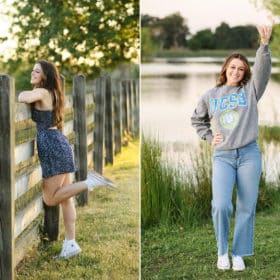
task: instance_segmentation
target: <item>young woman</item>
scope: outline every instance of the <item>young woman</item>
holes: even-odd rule
[[[249,63],[243,55],[235,53],[227,58],[220,73],[216,87],[208,91],[200,100],[191,118],[192,124],[201,138],[208,141],[214,147],[213,162],[212,189],[212,215],[218,249],[218,258],[217,265],[218,269],[230,269],[230,264],[228,253],[228,237],[230,225],[230,218],[233,210],[232,199],[233,185],[237,183],[237,193],[234,236],[232,250],[232,268],[236,271],[241,271],[245,269],[245,265],[242,256],[253,255],[254,218],[258,194],[258,189],[261,170],[261,155],[256,141],[258,137],[258,117],[257,104],[264,92],[271,73],[271,58],[268,45],[272,30],[272,27],[261,26],[257,28],[262,42],[256,54],[252,77]]]
[[[67,139],[61,132],[63,123],[64,94],[61,87],[61,83],[58,71],[54,64],[44,60],[40,60],[35,65],[31,74],[31,83],[35,89],[28,91],[24,91],[19,94],[18,101],[32,104],[32,120],[36,122],[37,132],[37,144],[38,154],[42,170],[43,184],[43,199],[46,204],[50,206],[61,204],[65,229],[65,238],[59,258],[67,258],[75,255],[81,252],[81,249],[75,240],[75,228],[76,212],[74,202],[72,197],[83,191],[90,190],[99,186],[114,186],[111,181],[95,173],[88,173],[87,179],[81,182],[71,183],[71,179],[70,174],[75,171],[75,167],[72,149]]]

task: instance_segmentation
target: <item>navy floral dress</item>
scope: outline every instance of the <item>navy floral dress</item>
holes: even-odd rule
[[[36,122],[37,132],[37,144],[38,154],[41,165],[43,178],[48,178],[58,174],[71,173],[75,171],[75,165],[73,152],[67,138],[63,135],[61,131],[57,129],[48,129],[54,126],[53,117],[53,111],[49,111],[39,110],[32,107],[32,120]]]

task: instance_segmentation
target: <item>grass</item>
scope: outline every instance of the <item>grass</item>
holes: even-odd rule
[[[211,219],[211,168],[211,151],[203,143],[198,151],[192,151],[192,164],[187,166],[191,173],[187,172],[185,167],[171,165],[162,159],[163,147],[155,140],[142,137],[141,156],[141,210],[142,231],[141,246],[141,279],[145,280],[160,279],[196,279],[200,280],[209,279],[276,279],[280,279],[280,274],[278,266],[280,251],[278,247],[280,240],[280,224],[279,220],[280,200],[279,181],[274,183],[266,183],[265,173],[262,173],[259,191],[255,232],[255,255],[251,257],[244,257],[247,268],[245,272],[220,271],[216,268],[217,252],[215,237]],[[260,144],[265,154],[263,142],[268,140],[278,142],[278,128],[262,128]],[[236,195],[234,192],[233,199],[234,204]],[[233,234],[231,230],[231,241]]]
[[[122,149],[122,153],[116,156],[113,166],[109,166],[105,168],[104,175],[112,179],[118,186],[118,190],[100,189],[95,190],[89,194],[89,204],[84,207],[77,207],[76,239],[83,251],[80,255],[67,260],[53,260],[52,257],[60,252],[64,229],[61,225],[61,236],[59,241],[45,244],[41,243],[38,248],[34,248],[18,266],[16,279],[21,280],[40,279],[65,279],[69,280],[74,279],[138,279],[139,273],[139,141],[135,141],[129,142],[128,146]]]
[[[141,222],[142,228],[146,228],[160,224],[165,224],[169,225],[179,223],[191,226],[198,225],[211,218],[211,205],[212,193],[211,189],[212,165],[212,152],[210,147],[206,142],[201,142],[198,150],[193,150],[190,154],[192,163],[187,166],[173,166],[170,159],[163,160],[162,153],[163,148],[158,141],[142,136],[141,153]],[[267,184],[264,171],[262,173],[259,190],[259,197],[257,210],[260,211],[271,207],[275,202],[274,198],[276,193],[280,192],[280,188],[275,188],[275,184]],[[233,198],[236,195],[234,191]]]
[[[219,279],[224,280],[228,279],[273,280],[280,279],[279,263],[280,249],[278,245],[280,242],[280,222],[279,218],[280,204],[272,210],[262,212],[257,214],[255,224],[255,256],[243,257],[247,268],[244,272],[220,271],[216,268],[217,252],[213,226],[210,222],[199,227],[187,227],[183,224],[170,227],[163,225],[157,227],[153,227],[142,231],[142,264],[141,275],[143,280],[162,279],[182,279],[213,280]],[[232,241],[232,231],[230,240]]]
[[[280,127],[278,126],[260,126],[260,131],[259,129],[260,137],[262,139],[269,143],[269,142],[274,141],[280,143]]]

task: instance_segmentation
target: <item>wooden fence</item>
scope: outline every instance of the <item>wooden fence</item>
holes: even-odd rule
[[[36,128],[31,119],[31,111],[29,105],[16,102],[14,79],[6,75],[0,75],[0,208],[0,279],[10,280],[14,278],[14,269],[32,245],[39,242],[39,236],[42,235],[50,240],[58,239],[59,217],[59,206],[51,207],[43,205],[41,189],[41,170],[38,158],[35,140],[36,136]],[[77,170],[74,180],[85,180],[88,169],[94,169],[102,174],[104,164],[113,163],[115,155],[121,152],[122,146],[132,137],[139,137],[139,91],[138,80],[121,80],[113,79],[107,74],[99,77],[90,83],[87,83],[83,75],[75,76],[73,80],[72,92],[66,94],[64,133],[74,147]],[[87,203],[87,191],[77,196],[78,205],[83,205]]]

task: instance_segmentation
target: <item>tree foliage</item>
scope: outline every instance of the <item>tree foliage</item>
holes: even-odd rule
[[[168,49],[172,47],[184,47],[186,43],[186,38],[189,33],[189,29],[187,25],[185,24],[185,20],[178,12],[176,13],[175,13],[165,17],[157,23],[161,26],[162,30],[161,39],[162,37],[163,43],[163,48]]]
[[[44,1],[30,0],[14,0],[13,5],[15,9],[11,13],[13,20],[11,31],[18,44],[15,57],[10,58],[8,64],[12,73],[16,71],[22,64],[29,65],[42,58],[50,60],[54,62],[59,66],[62,73],[66,75],[75,74],[82,72],[90,76],[95,74],[104,68],[109,69],[122,62],[131,60],[137,58],[139,43],[139,0],[122,0],[118,1],[110,0],[99,0],[95,1],[85,0],[48,0]]]
[[[143,28],[150,28],[150,33],[151,39],[153,43],[161,48],[168,49],[174,47],[186,47],[186,38],[189,33],[189,29],[185,22],[185,19],[178,12],[167,16],[163,18],[154,17],[149,15],[141,15],[141,26],[144,30],[146,37],[147,31]],[[143,42],[141,42],[141,47],[143,47]]]
[[[145,14],[141,16],[141,26],[142,28],[151,26],[155,26],[160,20],[160,18],[148,15],[149,14]]]
[[[155,42],[151,33],[151,29],[150,29],[147,27],[142,27],[141,30],[141,62],[148,61],[149,61],[150,57],[153,57],[155,54],[158,47],[157,43]]]
[[[142,53],[142,57],[155,54],[155,49],[166,49],[182,47],[187,47],[193,50],[210,49],[236,49],[255,48],[259,45],[258,37],[258,33],[255,26],[250,25],[246,25],[230,27],[227,23],[223,22],[213,31],[209,28],[197,31],[196,33],[190,36],[189,28],[186,23],[186,20],[179,13],[175,13],[162,18],[154,17],[146,14],[141,16],[142,36],[141,48],[145,50]]]
[[[207,29],[201,30],[194,34],[187,43],[190,48],[194,50],[203,49],[233,49],[252,48],[256,48],[258,44],[258,33],[255,26],[250,25],[230,27],[227,23],[223,22],[215,29],[215,32],[212,32],[211,29]]]
[[[211,30],[212,29],[205,29],[198,31],[188,42],[188,47],[193,50],[204,49],[213,49],[215,48],[215,44],[214,35]]]
[[[214,34],[216,45],[217,43],[216,48],[226,49],[249,48],[256,48],[258,44],[258,33],[255,26],[250,25],[246,25],[230,27],[227,23],[223,22],[216,29]]]

